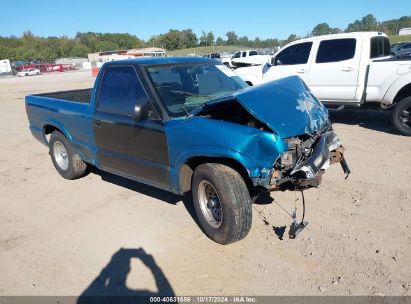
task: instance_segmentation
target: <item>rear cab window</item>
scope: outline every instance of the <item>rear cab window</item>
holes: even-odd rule
[[[384,36],[377,36],[371,38],[370,43],[371,49],[370,54],[370,58],[372,59],[382,57],[390,56],[391,52],[390,48],[390,44],[388,38]]]
[[[321,41],[318,50],[316,58],[316,63],[326,63],[343,61],[348,60],[354,58],[355,54],[356,44],[356,38],[345,38],[343,39],[335,39],[325,40]]]

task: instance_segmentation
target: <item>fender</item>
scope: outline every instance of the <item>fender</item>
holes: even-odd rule
[[[63,124],[58,121],[54,119],[47,119],[42,122],[42,130],[45,144],[49,143],[48,142],[46,138],[45,129],[46,126],[49,125],[54,127],[58,129],[71,141],[73,140],[73,138],[69,131],[65,128]]]
[[[250,82],[253,86],[256,85],[260,84],[262,81],[262,66],[251,66],[253,67],[249,67],[239,68],[233,71],[242,79],[242,80],[246,82]]]
[[[63,124],[62,124],[58,121],[54,119],[48,119],[42,122],[42,128],[43,140],[45,145],[48,146],[48,141],[46,137],[45,131],[45,127],[48,125],[52,126],[56,128],[72,143],[76,153],[80,155],[80,158],[90,163],[94,164],[94,161],[90,160],[83,152],[81,148],[82,144],[74,140],[70,132],[65,128]]]
[[[174,166],[170,168],[170,178],[172,185],[173,192],[181,194],[182,192],[179,182],[179,177],[180,171],[183,165],[189,160],[196,157],[223,158],[234,160],[241,164],[247,172],[251,179],[261,177],[261,172],[259,166],[255,160],[240,152],[222,147],[212,146],[195,146],[181,153],[176,159],[174,163]]]
[[[394,100],[395,97],[400,90],[407,85],[411,83],[411,64],[410,66],[407,74],[405,74],[392,83],[394,84],[389,87],[382,100],[382,104],[386,105],[384,106],[389,106],[393,104]]]

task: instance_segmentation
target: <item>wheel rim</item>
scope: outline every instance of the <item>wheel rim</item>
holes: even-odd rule
[[[399,114],[399,120],[402,125],[407,128],[411,128],[411,107],[409,107],[405,109]]]
[[[64,145],[59,141],[55,141],[53,147],[53,152],[54,158],[58,166],[63,170],[67,170],[69,165],[69,161],[67,151]]]
[[[199,183],[198,198],[202,214],[207,221],[209,225],[215,228],[219,228],[221,225],[223,217],[223,212],[219,197],[217,192],[214,186],[209,182],[204,180]]]

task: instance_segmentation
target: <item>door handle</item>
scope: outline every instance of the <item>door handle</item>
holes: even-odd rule
[[[307,71],[304,69],[300,69],[295,72],[299,73],[304,73]]]
[[[353,68],[351,67],[344,67],[346,68],[342,68],[342,71],[348,72],[353,71]]]
[[[101,123],[97,121],[95,121],[94,124],[95,127],[100,128],[102,127]]]

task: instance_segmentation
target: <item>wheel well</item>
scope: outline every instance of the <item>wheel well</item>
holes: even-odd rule
[[[225,165],[232,168],[238,172],[242,177],[246,184],[249,189],[252,187],[252,182],[249,176],[247,171],[240,162],[234,159],[229,158],[215,157],[195,157],[186,161],[186,163],[181,167],[179,175],[179,181],[180,187],[183,193],[188,193],[191,189],[191,183],[193,174],[196,167],[202,164],[209,163],[217,163]]]
[[[396,94],[396,95],[393,101],[393,105],[394,104],[398,102],[407,97],[411,96],[411,83],[406,85]]]
[[[245,81],[249,86],[253,86],[252,82],[250,81]]]
[[[47,143],[49,139],[50,138],[46,137],[47,134],[48,135],[55,131],[59,131],[60,133],[64,134],[61,130],[56,127],[52,125],[45,125],[43,128],[44,132],[44,136],[45,136],[47,141]]]

